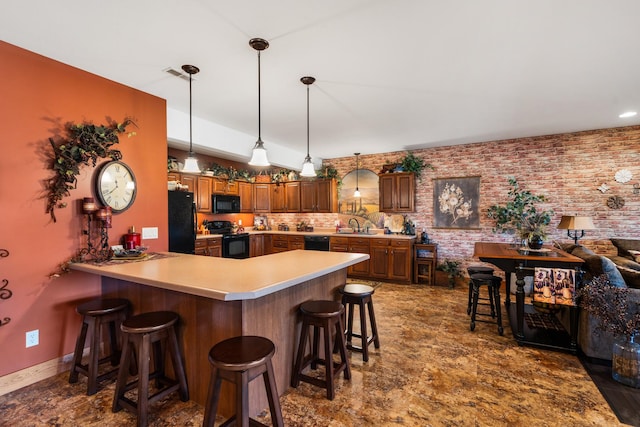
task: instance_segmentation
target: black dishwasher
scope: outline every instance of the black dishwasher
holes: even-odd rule
[[[304,249],[307,250],[325,251],[329,251],[330,246],[329,245],[329,236],[313,236],[309,235],[304,237]]]

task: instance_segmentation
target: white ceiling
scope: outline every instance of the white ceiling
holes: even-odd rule
[[[258,134],[257,93],[257,53],[247,44],[253,36],[269,40],[271,46],[262,53],[262,135],[266,148],[277,144],[304,154],[306,150],[306,88],[298,79],[309,74],[317,79],[310,92],[310,126],[311,156],[316,159],[349,156],[355,151],[367,154],[563,132],[640,124],[640,116],[622,120],[617,115],[628,110],[640,111],[640,23],[640,1],[634,0],[326,0],[232,1],[210,0],[22,0],[3,5],[0,21],[1,40],[166,99],[169,109],[189,112],[188,83],[163,71],[169,66],[179,71],[182,64],[193,64],[202,69],[193,84],[193,115],[248,135],[245,145],[235,149],[248,156]],[[194,130],[194,144],[216,146],[215,135],[199,136]]]

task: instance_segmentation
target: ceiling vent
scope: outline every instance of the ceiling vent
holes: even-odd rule
[[[190,76],[182,72],[171,67],[169,67],[163,70],[163,71],[172,75],[176,77],[182,78],[184,80],[189,81]],[[194,77],[193,80],[197,80]]]

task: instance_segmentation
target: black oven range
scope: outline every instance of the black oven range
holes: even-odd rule
[[[240,259],[249,257],[249,249],[250,245],[248,233],[233,233],[233,224],[229,221],[209,221],[206,225],[211,235],[212,234],[218,234],[222,235],[222,256],[225,258],[235,258]]]

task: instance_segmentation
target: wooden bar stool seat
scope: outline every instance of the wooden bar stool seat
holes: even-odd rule
[[[335,396],[334,379],[343,371],[345,379],[350,379],[351,375],[347,353],[343,322],[344,306],[338,301],[316,300],[303,303],[300,307],[302,318],[302,324],[296,359],[291,382],[292,387],[296,387],[303,381],[326,389],[327,398],[332,401]],[[325,376],[323,380],[303,373],[304,369],[311,364],[311,369],[316,369],[318,362],[325,365]],[[320,330],[324,330],[324,358],[320,358],[319,351]],[[311,353],[306,355],[307,340],[312,328],[313,330],[313,340]],[[333,360],[333,352],[334,344],[338,350],[341,361],[336,366]],[[332,337],[335,331],[335,342]]]
[[[220,426],[227,426],[235,421],[237,425],[244,427],[251,425],[263,426],[265,425],[249,417],[249,383],[262,374],[270,409],[273,426],[284,426],[271,359],[275,352],[275,345],[269,339],[257,336],[239,336],[222,341],[213,346],[209,352],[208,359],[212,366],[211,381],[210,381],[203,425],[207,427],[213,427],[215,420],[220,394],[222,379],[235,384],[236,392],[236,414]]]
[[[347,318],[346,333],[346,345],[348,349],[362,353],[364,362],[368,362],[368,346],[373,342],[376,349],[380,348],[378,333],[373,305],[372,296],[374,292],[374,288],[370,286],[362,284],[347,284],[338,290],[342,295],[342,303],[345,307]],[[354,333],[353,328],[353,318],[356,305],[359,309],[360,334]],[[368,337],[367,328],[367,322],[366,315],[368,309],[369,321],[371,328],[371,335]],[[361,339],[361,346],[352,345],[353,336]]]
[[[124,340],[113,402],[112,411],[116,412],[123,408],[137,414],[137,426],[147,426],[149,405],[178,390],[181,401],[189,401],[189,396],[185,372],[175,330],[175,325],[179,319],[179,314],[169,311],[157,311],[136,315],[122,322],[121,329],[124,334]],[[138,377],[128,384],[129,368],[132,362],[131,354],[137,354],[137,361]],[[167,348],[172,362],[173,371],[177,379],[171,379],[165,375],[165,350]],[[137,387],[137,402],[125,396],[126,392]],[[157,389],[153,395],[149,396],[149,382],[153,378]],[[152,360],[154,370],[150,373],[150,364]]]
[[[96,299],[76,306],[76,312],[83,316],[81,329],[77,339],[68,383],[77,383],[80,372],[88,378],[87,395],[92,395],[97,392],[99,383],[105,379],[114,377],[118,370],[112,369],[99,375],[99,365],[110,362],[113,367],[117,367],[120,359],[119,330],[130,309],[130,302],[125,299]],[[103,325],[108,327],[109,352],[107,353],[105,344],[104,357],[100,358],[100,344],[103,333]],[[90,335],[89,352],[89,359],[87,364],[82,364],[83,353],[88,333]]]
[[[476,316],[484,316],[497,317],[497,322],[499,335],[503,335],[503,330],[500,303],[500,295],[499,291],[502,279],[500,277],[489,274],[478,273],[471,276],[471,280],[473,288],[473,296],[471,317],[470,330],[474,331],[476,321],[480,321],[485,322],[485,320],[477,320]],[[489,298],[492,298],[492,303],[496,310],[490,314],[477,312],[478,303],[480,288],[482,286],[487,286],[489,291]]]
[[[490,267],[483,266],[477,265],[471,265],[467,267],[467,272],[470,277],[475,274],[488,274],[493,275],[494,269]],[[470,278],[469,282],[468,299],[467,314],[470,316],[471,312],[473,293],[473,284]],[[477,304],[486,305],[490,305],[492,315],[495,315],[495,309],[493,305],[493,299],[489,298],[479,297],[479,303]],[[488,303],[484,303],[480,302],[481,301],[488,301]]]

